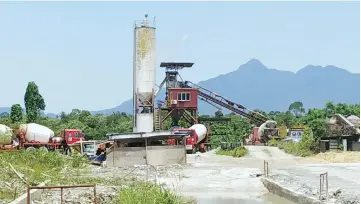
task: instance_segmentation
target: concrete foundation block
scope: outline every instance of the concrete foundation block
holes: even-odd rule
[[[287,199],[298,204],[324,204],[323,202],[319,200],[312,197],[306,195],[300,194],[290,189],[283,187],[279,184],[272,180],[267,178],[261,178],[261,180],[264,185],[267,189],[268,191],[274,194]]]
[[[19,197],[13,201],[8,204],[27,204],[27,193],[22,194],[20,197]],[[44,190],[45,189],[33,189],[30,191],[31,199],[31,200],[36,199],[41,197],[41,195]],[[45,186],[46,184],[50,182],[51,181],[46,181],[42,183],[37,186]]]

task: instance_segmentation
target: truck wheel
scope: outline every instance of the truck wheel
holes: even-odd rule
[[[35,151],[37,150],[33,147],[30,147],[26,148],[26,151]]]
[[[40,151],[48,152],[48,149],[45,147],[40,147],[39,150]]]

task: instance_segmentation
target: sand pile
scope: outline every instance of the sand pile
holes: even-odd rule
[[[355,151],[343,152],[339,152],[329,151],[331,152],[321,153],[311,157],[309,158],[317,160],[323,161],[322,160],[333,163],[359,163],[360,161],[360,152]]]

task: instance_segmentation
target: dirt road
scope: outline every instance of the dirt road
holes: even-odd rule
[[[273,195],[269,195],[261,182],[259,177],[262,173],[264,159],[273,159],[272,157],[290,160],[292,157],[275,148],[269,147],[247,147],[250,154],[243,158],[235,158],[227,156],[220,156],[215,154],[215,150],[203,154],[199,153],[195,155],[187,155],[187,162],[191,164],[190,167],[186,168],[178,173],[178,176],[160,178],[158,182],[163,182],[183,195],[197,200],[198,204],[207,203],[211,204],[222,203],[226,204],[241,203],[272,203],[287,204],[291,202]],[[262,150],[267,149],[267,151]]]
[[[215,150],[203,154],[199,153],[195,155],[187,155],[187,159],[190,166],[178,172],[173,176],[162,177],[158,180],[165,183],[169,186],[185,196],[195,198],[199,204],[206,203],[212,204],[221,203],[229,204],[238,203],[274,203],[285,204],[291,202],[273,195],[269,195],[257,175],[263,174],[263,164],[264,160],[268,161],[271,177],[288,187],[297,191],[302,192],[311,196],[316,196],[319,185],[319,173],[329,172],[329,183],[330,191],[335,191],[341,188],[343,198],[339,198],[339,202],[352,201],[360,194],[360,174],[359,163],[341,165],[328,163],[326,160],[321,163],[318,159],[296,157],[285,153],[281,150],[275,147],[257,146],[245,146],[249,151],[248,155],[242,158],[235,158],[228,156],[220,156],[215,154]]]

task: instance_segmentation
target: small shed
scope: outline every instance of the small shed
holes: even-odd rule
[[[138,165],[160,165],[183,164],[187,164],[186,154],[185,138],[186,134],[175,134],[170,131],[163,131],[159,132],[139,133],[128,133],[122,134],[116,133],[108,134],[109,140],[114,141],[114,144],[107,156],[106,162],[108,167],[120,167]],[[175,138],[176,144],[172,145],[167,144],[166,140]]]
[[[328,126],[327,135],[322,138],[322,142],[325,143],[320,146],[324,146],[324,150],[337,150],[342,149],[345,151],[359,151],[359,140],[360,136],[359,119],[357,116],[352,116],[346,117],[340,114],[335,114],[328,120]],[[325,144],[327,144],[327,149]]]

